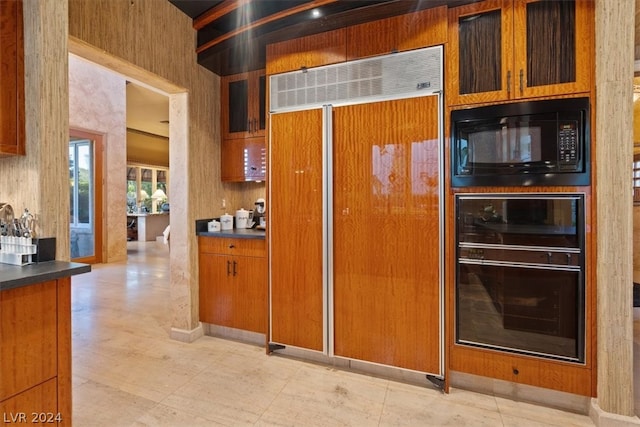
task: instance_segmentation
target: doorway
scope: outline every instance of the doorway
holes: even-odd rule
[[[102,135],[86,131],[70,128],[69,144],[70,228],[70,256],[73,261],[93,264],[102,262],[103,254],[102,235],[103,213],[103,187],[103,146]]]

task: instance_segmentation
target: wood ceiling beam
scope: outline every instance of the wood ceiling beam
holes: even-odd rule
[[[204,27],[210,23],[231,12],[249,3],[252,0],[225,0],[224,2],[206,12],[193,21],[193,27],[195,30],[199,30]]]
[[[221,42],[245,32],[263,25],[286,17],[292,15],[319,7],[338,1],[336,0],[314,0],[307,3],[281,11],[258,20],[246,25],[239,27],[232,31],[224,34],[216,38],[211,40],[197,48],[195,52],[200,53]],[[238,0],[238,2],[248,3],[251,0]],[[221,6],[225,5],[227,3],[223,3]]]

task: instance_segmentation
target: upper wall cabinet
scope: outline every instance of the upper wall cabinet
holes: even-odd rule
[[[222,124],[221,169],[221,180],[227,182],[262,181],[266,178],[265,149],[266,105],[266,79],[264,69],[225,77],[221,79],[222,108],[221,115]]]
[[[260,70],[224,77],[221,80],[222,110],[222,123],[223,139],[234,139],[261,136],[265,135],[266,82],[264,70]]]
[[[347,61],[366,57],[386,54],[398,51],[403,51],[442,44],[447,42],[447,9],[445,5],[412,13],[374,21],[348,27],[346,36],[347,52]]]
[[[22,0],[14,1],[0,1],[0,157],[25,154],[24,127],[24,66]]]
[[[593,2],[586,0],[564,1],[542,0],[489,0],[484,2],[454,8],[449,11],[449,44],[447,66],[447,97],[449,105],[479,103],[585,92],[590,91],[593,23]]]
[[[267,65],[267,74],[269,75],[342,62],[346,61],[346,29],[329,31],[313,35],[285,41],[268,45],[266,49]]]

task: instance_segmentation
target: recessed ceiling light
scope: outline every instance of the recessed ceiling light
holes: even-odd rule
[[[313,9],[311,12],[312,17],[315,18],[319,18],[321,15],[321,13],[319,9]]]

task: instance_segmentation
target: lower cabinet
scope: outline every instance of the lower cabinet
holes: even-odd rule
[[[211,324],[260,333],[266,333],[267,327],[267,267],[266,244],[264,239],[242,239],[218,237],[199,237],[199,297],[200,321]]]
[[[70,277],[0,291],[0,413],[4,414],[4,422],[31,424],[71,425],[71,368]]]

